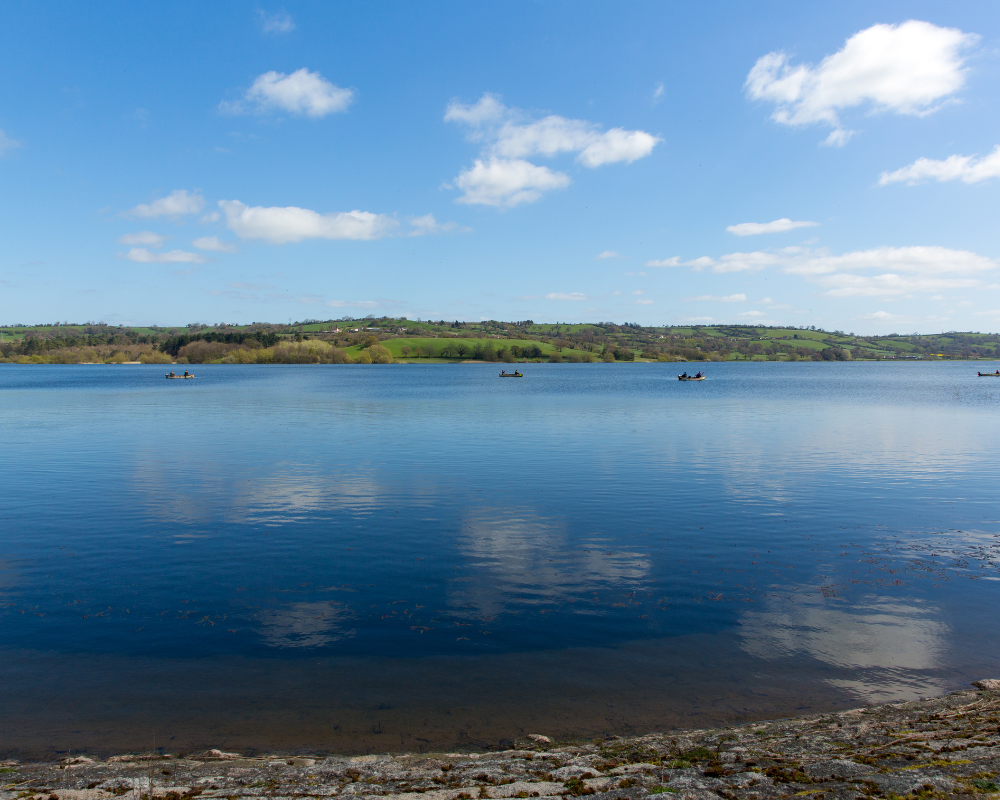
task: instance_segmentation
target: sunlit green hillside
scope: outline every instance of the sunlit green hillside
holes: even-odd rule
[[[371,317],[363,319],[307,320],[290,324],[208,325],[198,324],[174,328],[111,326],[101,323],[0,326],[0,359],[18,363],[330,363],[368,362],[366,354],[381,353],[375,364],[391,360],[424,363],[456,363],[470,360],[511,362],[530,361],[611,362],[763,360],[891,360],[1000,359],[1000,334],[974,332],[873,336],[809,328],[731,325],[646,327],[635,324],[593,323],[585,324],[485,321],[472,323]]]

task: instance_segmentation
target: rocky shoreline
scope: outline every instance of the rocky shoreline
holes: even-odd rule
[[[357,799],[391,796],[396,800],[485,800],[489,798],[547,798],[588,796],[590,800],[642,800],[650,795],[669,794],[685,800],[767,800],[796,797],[848,800],[871,797],[925,799],[1000,793],[1000,680],[981,680],[974,687],[938,698],[879,705],[840,712],[705,730],[687,730],[594,741],[558,743],[535,733],[502,752],[293,757],[279,755],[249,758],[215,749],[196,754],[129,754],[101,761],[78,755],[55,763],[0,762],[0,800],[147,800],[151,797],[166,800],[288,798],[318,798],[347,795]]]

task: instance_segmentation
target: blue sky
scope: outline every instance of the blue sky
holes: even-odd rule
[[[508,2],[497,3],[6,3],[0,14],[0,186],[0,323],[100,320],[129,324],[280,321],[372,314],[451,319],[615,320],[654,324],[733,322],[810,325],[867,333],[1000,329],[1000,247],[996,238],[1000,175],[1000,7],[995,3],[592,3]]]

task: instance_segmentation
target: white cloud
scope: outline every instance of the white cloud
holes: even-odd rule
[[[606,164],[621,162],[631,163],[650,154],[655,146],[661,139],[642,131],[628,131],[622,128],[613,128],[598,137],[582,151],[576,160],[586,167],[593,168]]]
[[[883,247],[837,255],[801,247],[789,247],[776,250],[726,254],[712,262],[712,272],[719,273],[760,270],[769,267],[776,267],[787,273],[801,276],[821,287],[827,296],[840,298],[855,297],[896,297],[918,293],[936,293],[950,289],[986,288],[983,277],[998,270],[998,261],[971,252],[934,246],[913,246],[909,247]],[[717,299],[709,295],[694,299]]]
[[[736,315],[739,318],[759,319],[759,318],[768,316],[765,312],[754,310],[743,312]]]
[[[900,321],[905,318],[900,315],[892,314],[881,310],[876,312],[861,314],[855,317],[856,320],[867,320],[890,321]]]
[[[10,138],[6,134],[1,128],[0,131],[0,157],[9,150],[13,150],[22,146],[21,142]]]
[[[337,308],[372,308],[376,307],[380,304],[375,301],[354,301],[332,300],[325,303],[326,306]]]
[[[686,302],[705,301],[729,303],[738,302],[746,302],[748,297],[743,293],[738,293],[725,296],[703,295],[688,298],[684,298]]]
[[[757,271],[778,263],[781,259],[778,255],[767,252],[752,252],[748,253],[738,252],[721,256],[718,261],[711,264],[713,273],[725,273],[745,271]]]
[[[461,232],[469,232],[473,229],[466,227],[459,227],[457,223],[453,221],[438,223],[432,213],[418,217],[412,217],[407,220],[413,228],[408,236],[421,236],[431,234],[438,234],[456,231]]]
[[[545,299],[551,300],[574,301],[579,301],[587,299],[587,295],[577,292],[571,293],[550,293],[545,295]]]
[[[196,248],[207,251],[229,253],[235,253],[238,249],[234,244],[225,242],[214,236],[207,236],[194,239],[192,243]]]
[[[777,106],[772,116],[779,123],[796,126],[825,122],[835,128],[826,144],[843,145],[852,133],[842,128],[839,112],[848,108],[869,104],[873,111],[891,111],[902,114],[923,115],[936,110],[941,102],[961,89],[965,80],[963,52],[979,39],[976,35],[918,20],[910,20],[897,25],[876,24],[851,36],[840,51],[826,57],[816,66],[803,64],[794,67],[784,52],[772,52],[760,58],[748,74],[744,87],[750,99],[772,101]]]
[[[654,303],[654,301],[650,299],[639,299],[633,302],[639,305],[650,305]]]
[[[879,179],[879,185],[903,182],[912,185],[922,180],[930,179],[942,182],[954,180],[960,180],[966,183],[976,183],[991,178],[1000,177],[1000,144],[991,153],[983,157],[952,155],[943,160],[935,160],[922,157],[910,165],[891,172],[883,172]]]
[[[178,216],[198,213],[203,209],[205,202],[204,197],[197,192],[191,193],[185,190],[175,190],[168,196],[154,201],[148,204],[140,204],[128,211],[123,215],[142,218],[152,218],[164,216]]]
[[[552,157],[565,153],[577,153],[576,161],[589,169],[619,161],[629,163],[649,155],[660,139],[643,131],[614,128],[603,132],[596,123],[551,115],[531,122],[522,110],[505,106],[496,95],[485,93],[477,103],[469,105],[453,102],[446,108],[445,121],[457,122],[470,126],[469,138],[483,143],[483,151],[475,167],[462,173],[454,184],[462,189],[461,178],[471,172],[482,171],[486,165],[518,165],[523,172],[532,167],[560,177],[558,185],[534,187],[531,201],[539,199],[541,192],[554,188],[561,188],[569,183],[569,177],[531,164],[523,159],[534,156]],[[489,194],[484,201],[479,195],[467,193],[460,201],[493,205],[510,205],[489,201]]]
[[[268,14],[262,10],[257,10],[258,21],[263,32],[277,34],[288,33],[295,30],[296,26],[290,15],[285,10],[272,14]]]
[[[485,161],[476,158],[473,166],[461,172],[454,184],[465,193],[456,202],[468,204],[481,204],[499,207],[510,207],[539,200],[544,192],[562,188],[570,183],[569,177],[562,173],[518,159],[492,159]]]
[[[593,258],[596,260],[613,259],[622,258],[621,254],[615,251],[611,250],[603,251]]]
[[[154,253],[143,247],[132,247],[125,256],[128,260],[139,263],[204,263],[206,259],[199,254],[178,250],[160,253]]]
[[[666,268],[670,267],[687,266],[694,267],[697,271],[706,266],[710,266],[715,263],[714,259],[707,256],[700,257],[689,261],[681,261],[680,256],[674,256],[666,259],[646,261],[645,266],[652,267],[662,267]]]
[[[273,244],[285,244],[314,238],[368,240],[382,238],[399,224],[388,216],[358,210],[321,214],[312,210],[295,207],[250,207],[236,200],[218,202],[225,216],[227,227],[243,239],[261,239]]]
[[[345,111],[354,98],[353,90],[339,87],[323,78],[318,72],[310,72],[304,67],[290,74],[270,71],[259,76],[247,91],[244,99],[259,112],[281,110],[295,114],[318,118],[333,113]],[[237,114],[246,112],[246,105],[242,102],[224,102],[220,106],[221,111]]]
[[[782,218],[768,223],[756,223],[750,222],[727,226],[726,231],[742,237],[743,236],[757,235],[771,233],[781,233],[804,227],[815,227],[820,223],[809,221],[796,221],[786,218]]]
[[[644,290],[636,290],[630,293],[634,296],[642,295],[645,293]]]
[[[661,81],[656,84],[654,89],[652,97],[654,105],[658,103],[662,98],[665,90],[664,83]]]
[[[151,231],[142,231],[136,233],[126,234],[118,238],[118,242],[127,245],[141,245],[151,247],[161,247],[169,237],[161,235]]]
[[[934,277],[945,275],[973,275],[996,270],[997,261],[971,252],[933,246],[913,246],[909,247],[883,247],[836,256],[824,254],[812,254],[808,249],[794,255],[785,261],[785,271],[793,274],[818,275],[869,269],[888,269],[899,272]]]
[[[202,223],[213,223],[219,221],[221,217],[220,213],[217,211],[211,211],[201,217],[199,221]]]

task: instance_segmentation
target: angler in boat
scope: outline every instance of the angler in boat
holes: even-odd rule
[[[185,370],[183,375],[177,375],[172,371],[164,376],[168,379],[183,379],[194,378],[194,375]]]
[[[678,380],[683,381],[701,381],[705,380],[704,374],[700,370],[695,376],[689,376],[685,370],[684,374],[678,375]]]
[[[508,373],[507,374],[505,370],[501,370],[503,371],[499,374],[499,377],[523,377],[523,374],[515,370],[515,373]]]
[[[992,373],[987,373],[977,372],[977,375],[981,377],[1000,377],[1000,368],[996,372]]]

